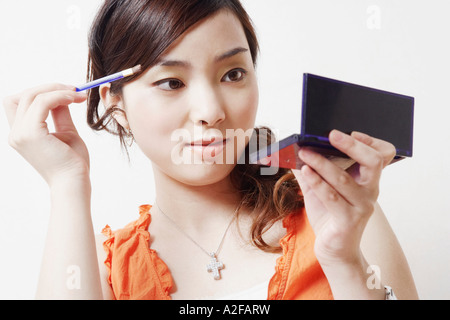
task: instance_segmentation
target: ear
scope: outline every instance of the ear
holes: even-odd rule
[[[129,131],[130,127],[123,104],[123,98],[118,95],[112,95],[110,91],[111,85],[112,84],[108,83],[100,86],[99,91],[101,100],[106,109],[114,107],[119,108],[124,112],[116,111],[111,114],[115,120],[126,130]]]

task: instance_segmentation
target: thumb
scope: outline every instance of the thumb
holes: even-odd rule
[[[317,227],[319,222],[323,220],[323,216],[326,214],[326,210],[320,201],[314,193],[310,187],[305,181],[301,172],[302,169],[291,169],[296,178],[299,184],[304,200],[305,208],[308,219],[315,232],[317,232]]]
[[[297,181],[300,187],[301,191],[303,195],[307,194],[310,189],[310,188],[306,182],[304,180],[303,176],[301,172],[301,169],[291,169],[292,172],[296,178]],[[303,166],[302,167],[303,169]]]

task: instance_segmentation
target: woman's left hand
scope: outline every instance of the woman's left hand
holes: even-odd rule
[[[359,263],[361,256],[360,245],[363,232],[373,212],[379,193],[379,183],[382,170],[391,162],[395,155],[395,149],[393,145],[387,142],[356,132],[348,135],[335,130],[330,133],[330,143],[337,149],[346,154],[357,162],[347,170],[343,170],[326,158],[305,148],[299,150],[299,157],[306,164],[299,170],[292,170],[298,181],[304,197],[306,212],[316,236],[315,247],[315,254],[322,267],[331,266],[338,264],[352,264]]]

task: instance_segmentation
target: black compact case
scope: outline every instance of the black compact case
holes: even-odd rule
[[[393,162],[412,156],[413,148],[414,97],[412,97],[367,87],[310,74],[304,74],[303,89],[302,114],[300,133],[295,134],[260,149],[256,152],[250,154],[250,163],[286,168],[299,169],[303,164],[297,155],[300,147],[308,147],[331,159],[343,168],[350,166],[354,162],[347,156],[330,145],[328,137],[332,130],[336,129],[349,134],[355,130],[392,143],[396,148],[396,156]]]

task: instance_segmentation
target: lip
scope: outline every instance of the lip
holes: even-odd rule
[[[206,140],[200,140],[186,144],[186,146],[192,150],[200,155],[205,160],[213,158],[222,153],[225,147],[229,140],[230,139],[226,139],[221,138],[216,141],[216,139]]]
[[[187,145],[194,146],[205,147],[209,146],[220,145],[225,143],[229,140],[226,139],[220,138],[213,138],[210,140],[200,140],[193,142]]]

